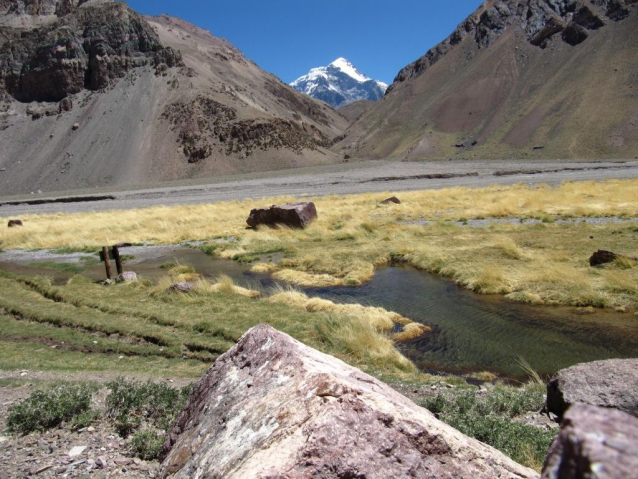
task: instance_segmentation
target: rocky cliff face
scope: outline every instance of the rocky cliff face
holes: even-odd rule
[[[175,66],[181,65],[181,55],[170,48],[163,47],[157,35],[143,18],[120,3],[101,3],[95,4],[74,0],[55,2],[41,0],[33,3],[19,2],[10,8],[9,13],[40,15],[56,15],[55,20],[31,29],[5,28],[0,45],[0,92],[22,102],[57,102],[84,89],[97,90],[107,87],[111,80],[123,77],[129,70],[149,64]]]
[[[605,21],[621,21],[630,15],[628,5],[638,3],[638,0],[594,0],[590,3],[577,0],[501,0],[497,1],[489,0],[473,15],[460,24],[450,36],[415,62],[402,69],[393,82],[402,82],[420,75],[446,55],[450,48],[458,44],[468,36],[481,48],[487,48],[511,26],[521,30],[530,44],[544,49],[552,37],[556,36],[573,46],[585,41],[589,35],[588,31],[596,30],[605,26]]]

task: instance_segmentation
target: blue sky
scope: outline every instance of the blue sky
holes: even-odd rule
[[[209,30],[218,37],[225,37],[248,57],[264,69],[275,74],[288,83],[307,72],[312,67],[327,65],[338,57],[347,57],[363,74],[390,83],[401,68],[420,57],[430,48],[448,36],[454,28],[481,4],[480,0],[224,0],[127,0],[130,7],[144,14],[157,15],[164,13],[181,18]]]

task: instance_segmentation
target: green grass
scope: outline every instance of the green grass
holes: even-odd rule
[[[49,279],[40,277],[19,277],[0,271],[0,365],[0,369],[34,369],[76,371],[105,370],[153,372],[149,367],[176,376],[196,376],[233,345],[249,329],[259,323],[266,323],[313,347],[338,357],[371,373],[413,374],[414,370],[395,350],[375,339],[384,337],[361,324],[361,318],[342,317],[319,312],[307,312],[285,305],[249,298],[223,291],[181,295],[153,291],[153,287],[142,284],[124,284],[105,287],[80,276],[73,277],[65,286],[53,286]],[[366,347],[358,347],[357,334],[362,334]]]
[[[521,463],[539,470],[541,467],[548,449],[558,431],[549,431],[543,428],[513,420],[527,413],[538,413],[544,405],[545,397],[545,385],[536,383],[530,383],[522,387],[497,386],[484,394],[477,393],[475,389],[453,394],[440,393],[435,397],[424,401],[420,404],[431,411],[440,419],[456,428],[465,434],[492,446]]]

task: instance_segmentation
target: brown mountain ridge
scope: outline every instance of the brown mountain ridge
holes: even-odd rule
[[[188,23],[166,16],[151,18],[137,14],[122,3],[103,0],[12,0],[0,0],[0,190],[3,195],[41,190],[46,191],[171,180],[334,163],[341,159],[328,149],[333,139],[344,131],[349,121],[328,106],[298,93],[244,57],[241,52],[226,41]]]
[[[475,158],[562,159],[635,158],[638,154],[638,3],[634,0],[491,0],[484,3],[445,40],[399,73],[384,98],[365,113],[350,127],[345,138],[334,149],[355,157],[413,159],[436,158]]]

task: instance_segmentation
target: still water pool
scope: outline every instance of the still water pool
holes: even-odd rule
[[[400,349],[424,371],[459,373],[489,370],[508,377],[522,376],[521,360],[527,361],[538,373],[548,374],[577,363],[600,359],[638,356],[638,318],[634,314],[597,310],[591,314],[583,314],[575,308],[527,305],[509,301],[503,297],[479,295],[460,288],[453,283],[440,277],[405,267],[388,267],[378,271],[368,284],[356,287],[306,288],[306,294],[346,303],[354,302],[382,307],[433,327],[433,333],[399,345]],[[212,258],[196,248],[162,246],[130,248],[124,252],[136,256],[127,262],[126,267],[144,278],[155,280],[167,274],[160,266],[168,261],[192,265],[199,273],[212,278],[226,273],[240,285],[267,290],[276,283],[267,275],[251,274],[248,267],[228,260]],[[10,252],[0,254],[0,268],[20,274],[50,274],[56,283],[63,283],[71,274],[44,267],[32,267],[34,263],[42,265],[44,261],[86,261],[76,255],[55,257],[50,256],[35,259]],[[99,264],[86,265],[85,274],[97,280],[104,277],[103,266]]]

